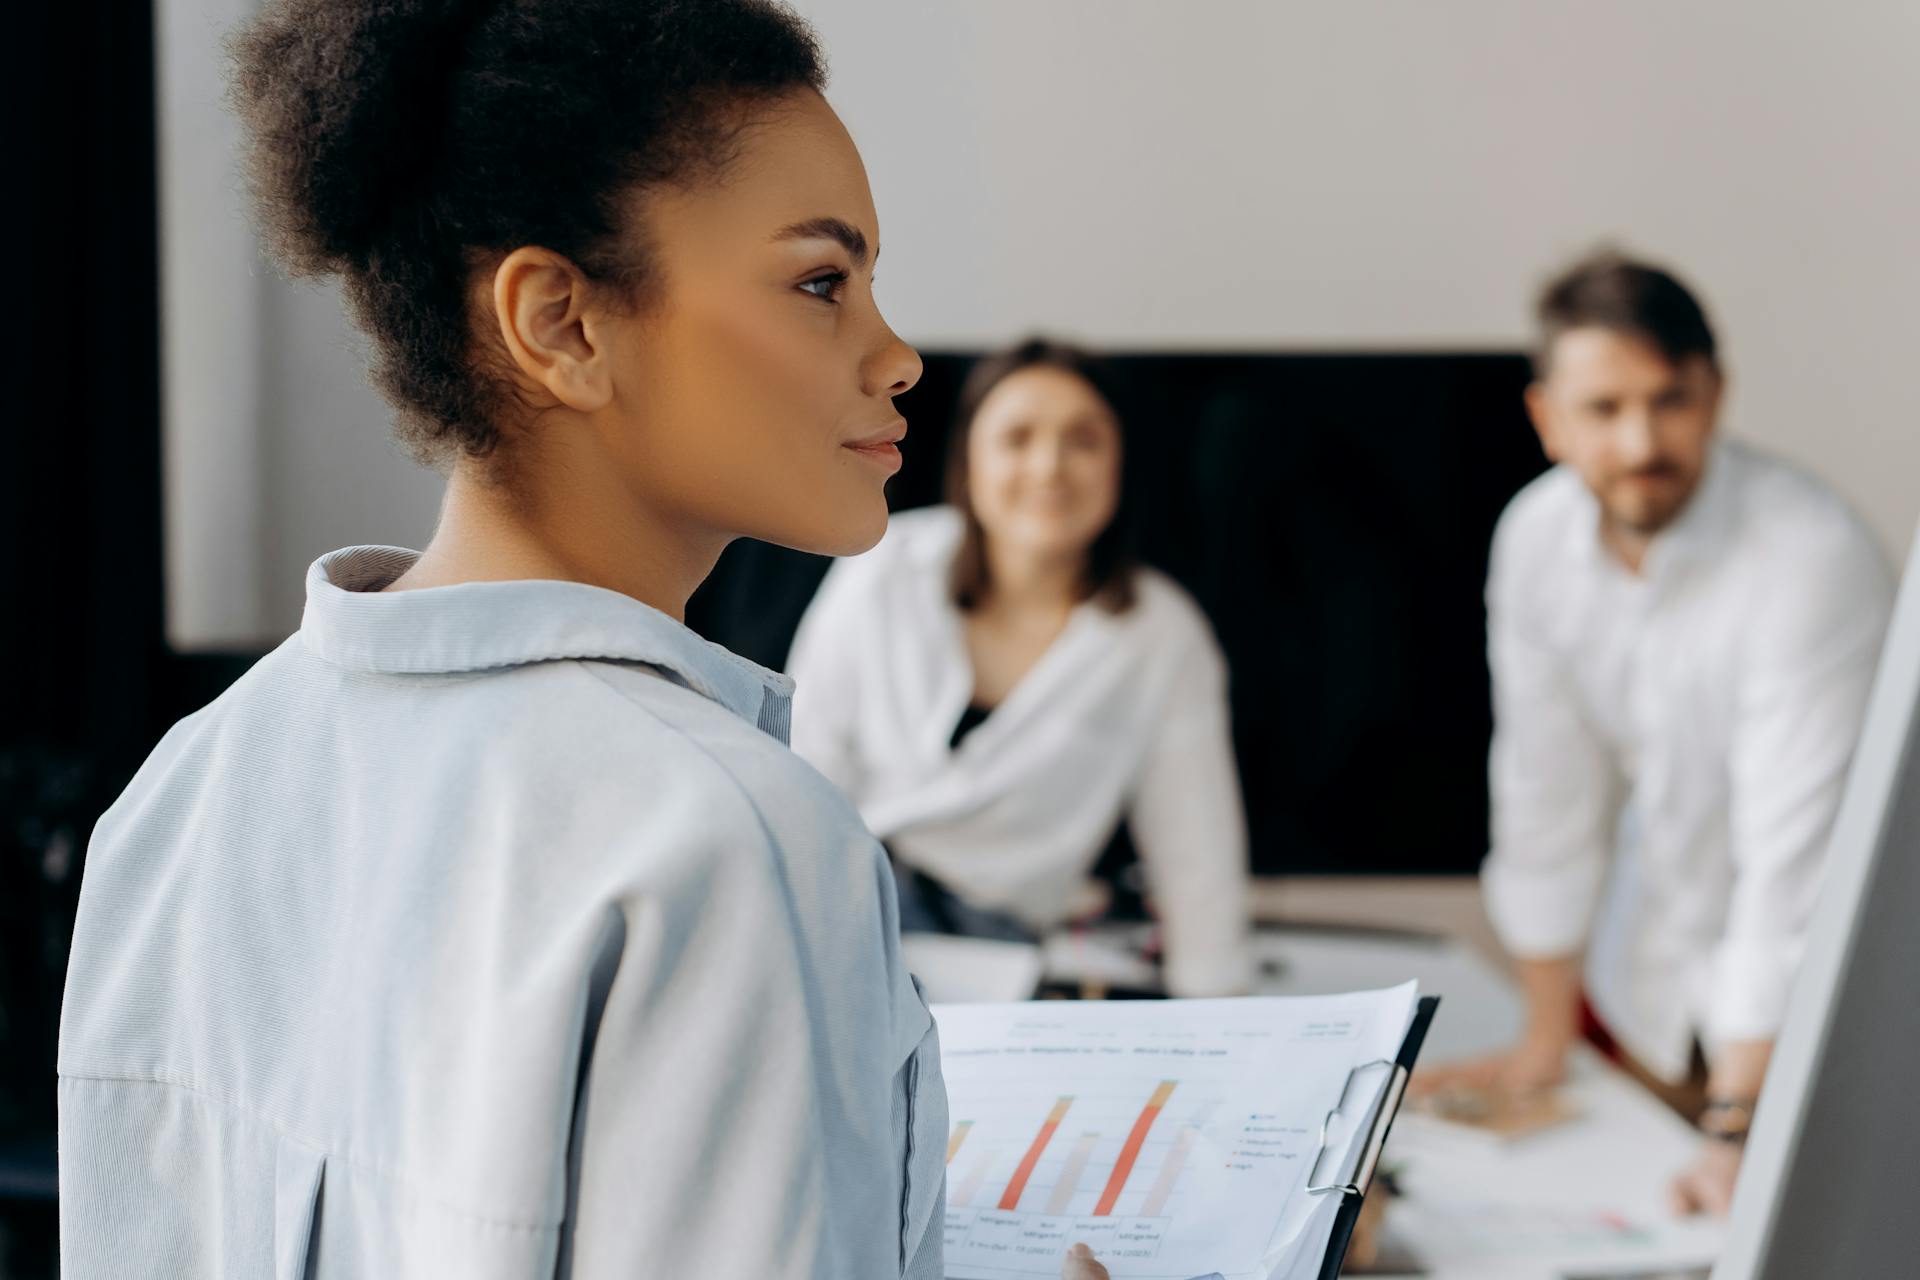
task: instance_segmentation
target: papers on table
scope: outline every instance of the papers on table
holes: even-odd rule
[[[1699,1139],[1680,1118],[1587,1049],[1575,1053],[1566,1098],[1580,1119],[1516,1139],[1497,1140],[1405,1108],[1395,1122],[1389,1162],[1406,1194],[1389,1207],[1386,1238],[1419,1260],[1428,1274],[1484,1280],[1548,1280],[1552,1277],[1679,1270],[1712,1263],[1724,1241],[1724,1224],[1710,1217],[1675,1219],[1666,1205],[1669,1181],[1697,1152]]]
[[[955,1280],[1027,1280],[1058,1275],[1061,1254],[1076,1241],[1088,1242],[1118,1280],[1178,1280],[1218,1272],[1229,1280],[1307,1280],[1318,1275],[1344,1197],[1337,1191],[1317,1195],[1308,1189],[1351,1182],[1416,1009],[1416,988],[1408,984],[1390,990],[1318,997],[1111,1003],[1048,1002],[936,1006],[952,1124],[948,1147],[947,1274]]]
[[[1031,944],[930,933],[906,933],[901,938],[902,957],[909,971],[921,981],[926,1000],[943,1003],[1000,1002],[1026,1000],[1035,993],[1042,975],[1042,949]]]

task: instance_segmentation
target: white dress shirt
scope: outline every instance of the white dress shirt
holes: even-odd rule
[[[933,1021],[900,961],[890,869],[847,802],[783,745],[791,687],[630,598],[581,584],[521,580],[377,594],[416,558],[395,548],[358,548],[326,556],[311,570],[303,628],[210,706],[175,726],[98,828],[89,853],[59,1040],[62,1273],[72,1280],[135,1276],[169,1280],[632,1280],[637,1277],[941,1277],[946,1111]]]
[[[1515,955],[1545,958],[1585,951],[1589,997],[1603,1023],[1647,1068],[1673,1081],[1685,1077],[1696,1037],[1707,1048],[1776,1034],[1823,872],[1826,841],[1865,706],[1892,597],[1889,571],[1872,535],[1837,496],[1804,473],[1749,447],[1725,441],[1713,448],[1701,486],[1675,523],[1655,539],[1637,576],[1600,544],[1598,503],[1573,471],[1557,467],[1515,497],[1495,533],[1487,597],[1496,726],[1491,755],[1492,847],[1482,873],[1493,925]]]
[[[1000,910],[1040,930],[1060,923],[1121,818],[1126,817],[1165,930],[1168,987],[1180,995],[1240,992],[1248,982],[1247,836],[1230,733],[1225,662],[1203,614],[1180,587],[1155,570],[1139,570],[1135,605],[1117,615],[1092,602],[1077,606],[1062,634],[998,707],[954,749],[948,743],[975,687],[962,616],[950,597],[949,571],[962,534],[961,517],[950,507],[895,514],[879,547],[834,565],[800,625],[787,669],[796,678],[794,748],[850,794],[869,826],[899,857],[977,905]]]

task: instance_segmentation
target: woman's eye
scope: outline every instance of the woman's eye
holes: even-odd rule
[[[798,286],[800,290],[825,301],[836,302],[848,278],[847,273],[835,271],[803,282]]]

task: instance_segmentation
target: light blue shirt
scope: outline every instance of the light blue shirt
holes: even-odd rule
[[[65,1277],[520,1280],[533,1277],[939,1277],[946,1109],[932,1020],[900,960],[890,877],[881,852],[845,799],[784,746],[791,686],[628,597],[580,584],[526,580],[379,594],[415,557],[395,548],[351,548],[312,566],[302,630],[164,740],[98,828],[89,855],[65,1001],[59,1059],[62,1250]]]

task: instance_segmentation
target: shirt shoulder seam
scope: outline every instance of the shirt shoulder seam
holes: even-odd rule
[[[724,779],[731,790],[737,793],[752,814],[767,847],[777,850],[781,847],[762,808],[749,789],[738,777],[699,737],[671,721],[594,668],[602,664],[590,659],[581,659],[577,664],[591,677],[644,713],[665,731],[684,741]],[[711,701],[697,691],[665,681],[671,685],[704,700]],[[732,713],[715,703],[717,710],[733,719]],[[740,722],[743,726],[764,737],[764,732]],[[777,738],[767,740],[777,745]]]

